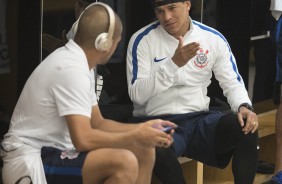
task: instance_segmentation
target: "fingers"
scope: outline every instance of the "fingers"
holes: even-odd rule
[[[243,129],[244,133],[247,134],[250,132],[253,133],[258,129],[258,120],[256,118],[252,118],[248,120],[247,120],[244,128]]]
[[[178,126],[174,123],[169,121],[163,121],[161,122],[162,126],[169,126],[175,128]]]
[[[184,42],[183,37],[181,36],[179,36],[179,42],[178,47],[181,48],[183,46]]]
[[[167,148],[170,147],[173,142],[173,138],[171,136],[170,138],[162,139],[162,140],[158,142],[156,146],[161,147]]]
[[[252,125],[253,125],[253,128],[251,132],[254,133],[258,128],[258,121],[254,121]]]
[[[184,52],[185,50],[186,55],[189,60],[193,58],[193,57],[197,55],[197,53],[200,49],[199,44],[195,42],[193,42],[188,44],[184,46],[183,45]]]
[[[156,120],[152,120],[148,122],[152,127],[158,129],[158,130],[162,130],[165,128],[163,127],[169,126],[175,128],[178,126],[176,124],[172,122],[159,119],[154,119]]]
[[[145,142],[150,143],[147,145],[162,147],[168,147],[172,144],[173,140],[172,135],[174,133],[174,129],[170,130],[169,132],[165,132],[163,131],[165,126],[169,126],[175,128],[177,127],[177,125],[169,121],[167,121],[159,119],[153,119],[155,120],[150,120],[144,123],[143,126],[140,126],[143,137],[142,135],[141,140],[142,138],[141,142]]]
[[[254,113],[250,111],[247,111],[249,112],[242,114],[244,113],[238,113],[238,117],[241,125],[242,126],[241,120],[242,122],[243,120],[243,127],[242,132],[243,130],[244,134],[253,133],[257,130],[259,125],[258,123],[258,119],[255,113]],[[244,123],[243,119],[244,117],[245,121]]]
[[[242,113],[238,113],[238,119],[241,127],[244,127],[245,124],[242,116]]]
[[[196,53],[200,50],[200,46],[199,43],[195,42],[192,42],[186,45],[184,45],[183,38],[181,37],[179,37],[179,43],[177,48],[172,58],[173,62],[180,67],[184,66],[190,60],[198,54]]]
[[[164,126],[168,126],[176,128],[177,126],[177,125],[169,121],[165,121],[161,120],[161,124],[159,125],[163,128],[159,129],[160,130],[162,131],[158,131],[157,136],[158,136],[156,140],[157,140],[157,145],[155,146],[167,148],[168,147],[173,143],[173,139],[172,136],[175,130],[173,129],[172,129],[168,132],[163,132]],[[156,124],[152,124],[155,125],[156,127]],[[155,121],[158,122],[159,122],[160,121]],[[156,123],[158,124],[160,123]]]

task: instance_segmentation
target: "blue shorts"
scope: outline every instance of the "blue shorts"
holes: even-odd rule
[[[85,152],[79,153],[75,156],[71,155],[70,157],[67,157],[64,151],[55,148],[49,147],[43,147],[41,150],[41,156],[44,168],[47,183],[54,184],[60,184],[64,183],[73,184],[82,184],[82,168],[86,157],[88,152]],[[71,158],[71,156],[75,157],[76,158]]]
[[[226,157],[227,161],[223,162],[222,161],[218,162],[216,158],[215,145],[215,140],[214,142],[216,128],[217,124],[221,117],[226,114],[219,111],[202,111],[200,112],[196,112],[183,114],[169,115],[158,116],[148,117],[137,117],[132,120],[135,122],[146,121],[146,120],[158,118],[171,121],[177,124],[178,126],[173,135],[174,141],[172,147],[177,157],[182,156],[188,157],[195,160],[199,161],[205,164],[221,168],[227,166],[219,163],[228,163],[232,155]]]

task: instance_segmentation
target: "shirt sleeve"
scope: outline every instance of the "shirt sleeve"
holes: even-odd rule
[[[61,72],[61,76],[58,80],[57,84],[52,88],[52,92],[54,96],[60,116],[63,116],[73,114],[77,114],[86,116],[90,118],[91,114],[92,106],[98,103],[97,102],[93,84],[93,80],[91,80],[91,76],[90,72],[86,72],[82,70],[71,68],[67,68],[69,69],[65,69]]]
[[[141,105],[146,104],[149,99],[154,96],[166,90],[173,85],[173,79],[176,73],[179,68],[170,58],[166,58],[158,68],[152,68],[152,62],[151,64],[153,58],[150,57],[150,46],[146,40],[146,38],[140,39],[134,34],[129,43],[127,53],[127,79],[129,95],[134,104]]]
[[[219,84],[223,90],[224,95],[226,96],[229,104],[230,104],[231,108],[234,112],[237,112],[238,110],[239,105],[243,103],[247,103],[252,104],[247,91],[243,80],[238,70],[235,58],[227,41],[226,40],[222,41],[221,40],[218,42],[217,51],[217,56],[215,64],[213,68],[213,71],[215,75],[215,77],[219,82]]]

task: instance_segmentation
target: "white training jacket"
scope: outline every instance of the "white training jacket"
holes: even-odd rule
[[[127,55],[127,78],[129,95],[134,105],[133,116],[147,116],[167,114],[178,114],[199,111],[208,110],[210,100],[207,94],[207,88],[211,82],[212,73],[213,71],[233,111],[237,112],[239,105],[245,102],[251,104],[246,88],[237,68],[236,62],[229,45],[224,36],[214,29],[196,21],[192,21],[189,17],[191,23],[190,29],[184,36],[184,45],[193,42],[199,42],[201,49],[197,55],[193,58],[183,67],[178,67],[171,59],[179,43],[179,41],[165,31],[158,21],[152,23],[144,27],[135,33],[131,38],[128,46]]]

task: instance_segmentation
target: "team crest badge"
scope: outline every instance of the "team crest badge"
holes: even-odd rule
[[[207,55],[209,51],[207,50],[206,49],[205,53],[203,49],[200,49],[199,53],[197,55],[195,61],[194,59],[194,63],[197,67],[202,68],[204,68],[206,65],[207,67],[208,61]]]

